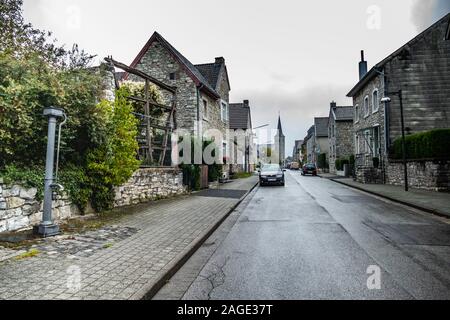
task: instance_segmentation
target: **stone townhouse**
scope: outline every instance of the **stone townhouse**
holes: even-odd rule
[[[229,125],[231,130],[234,130],[235,134],[234,140],[230,147],[233,161],[231,168],[231,172],[252,172],[254,169],[254,162],[253,155],[255,151],[253,142],[252,129],[251,113],[249,101],[244,99],[242,103],[229,103]]]
[[[336,173],[335,163],[339,158],[340,160],[347,159],[353,154],[353,142],[354,138],[353,129],[353,106],[337,106],[335,102],[330,102],[330,108],[328,126],[329,152],[329,168],[331,173]]]
[[[293,151],[293,155],[292,155],[294,163],[295,162],[300,162],[302,159],[302,148],[303,140],[295,140]]]
[[[374,66],[367,73],[367,65],[362,51],[359,66],[360,80],[350,91],[347,96],[353,98],[354,118],[354,150],[356,157],[356,172],[358,180],[362,182],[369,182],[402,184],[402,175],[398,173],[403,168],[389,158],[389,150],[394,140],[401,136],[401,122],[399,96],[391,93],[402,90],[404,113],[405,130],[408,135],[437,128],[450,128],[450,14],[447,15]],[[412,179],[411,184],[421,187],[430,183],[425,175],[436,177],[436,173],[427,172],[426,168],[430,165],[411,163],[407,165]],[[381,103],[382,98],[389,95],[391,102],[387,103]]]
[[[315,163],[314,159],[315,141],[315,137],[314,133],[315,129],[314,125],[308,129],[306,138],[304,139],[306,142],[306,150],[307,156],[306,154],[307,162],[310,164]]]
[[[133,61],[130,66],[141,70],[159,80],[177,87],[176,98],[176,110],[174,118],[175,129],[185,129],[197,136],[202,136],[207,129],[218,129],[223,135],[223,140],[218,142],[222,148],[224,156],[228,156],[229,143],[227,139],[226,132],[229,127],[229,98],[230,86],[226,64],[223,57],[215,58],[214,62],[210,63],[194,65],[158,33],[155,31]],[[126,73],[122,76],[122,80],[135,80]],[[167,94],[164,98],[166,104],[170,103],[171,96]]]
[[[326,154],[326,159],[328,160],[329,147],[328,134],[328,117],[315,117],[314,120],[314,133],[313,158],[313,163],[318,164],[319,156],[321,154]]]

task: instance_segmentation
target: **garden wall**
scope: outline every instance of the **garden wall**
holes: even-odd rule
[[[114,207],[124,206],[168,197],[185,193],[186,189],[183,184],[182,172],[175,168],[141,168],[135,172],[128,182],[121,186],[115,188],[115,194]],[[39,223],[42,218],[43,202],[36,199],[37,188],[24,188],[19,184],[5,185],[0,177],[0,232],[7,231],[14,231],[31,227]],[[53,217],[58,221],[81,214],[78,209],[70,200],[67,195],[57,196],[59,198],[53,202]]]
[[[408,183],[410,187],[438,191],[450,191],[450,160],[442,161],[408,161],[407,167],[408,173]],[[404,185],[404,174],[403,163],[400,161],[393,161],[391,160],[386,168],[386,181],[388,184],[399,185]]]
[[[183,183],[183,176],[182,171],[176,168],[167,168],[156,167],[152,168],[142,168],[136,171],[126,184],[115,188],[116,198],[115,196],[114,206],[117,207],[155,200],[185,193],[186,189]]]

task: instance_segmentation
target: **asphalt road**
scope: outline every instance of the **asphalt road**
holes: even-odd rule
[[[196,274],[186,287],[183,299],[450,299],[450,225],[448,221],[371,196],[319,177],[302,177],[299,172],[287,171],[285,187],[259,187],[250,197],[229,225],[221,240],[201,266],[197,263],[198,270],[191,266],[188,272]],[[183,278],[183,268],[179,271],[178,279]],[[217,238],[210,241],[213,245]]]

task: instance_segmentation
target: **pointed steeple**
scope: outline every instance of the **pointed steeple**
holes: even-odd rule
[[[282,128],[280,115],[279,114],[278,121],[277,129],[280,136],[283,136],[283,133]]]

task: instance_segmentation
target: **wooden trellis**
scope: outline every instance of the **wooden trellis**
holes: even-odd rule
[[[145,130],[145,142],[139,141],[139,154],[144,156],[143,157],[144,162],[152,164],[155,164],[153,152],[156,150],[160,151],[157,163],[160,167],[164,165],[166,153],[170,148],[168,145],[169,141],[169,137],[173,129],[175,129],[175,122],[174,120],[176,108],[176,87],[164,83],[141,71],[114,60],[110,57],[104,59],[113,66],[123,70],[129,74],[132,74],[144,80],[144,98],[132,96],[128,98],[132,100],[144,104],[144,114],[135,114],[141,118],[140,127]],[[171,105],[166,105],[160,104],[153,100],[149,94],[149,83],[152,83],[161,89],[167,91],[172,94]],[[160,124],[155,121],[157,119],[152,119],[150,112],[150,107],[155,107],[167,113],[167,117],[164,124]],[[159,142],[151,138],[153,129],[158,129],[164,131],[163,140]],[[115,81],[115,85],[117,89],[121,86],[117,79]]]

